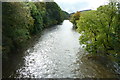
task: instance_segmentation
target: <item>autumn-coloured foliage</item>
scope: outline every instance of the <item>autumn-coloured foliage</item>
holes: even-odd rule
[[[71,15],[70,21],[76,26],[77,22],[75,21],[79,20],[80,16],[80,12],[78,10],[76,13]]]

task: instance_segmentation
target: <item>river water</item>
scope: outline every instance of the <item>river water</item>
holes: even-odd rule
[[[22,56],[22,62],[18,62],[18,67],[14,72],[9,75],[9,77],[20,78],[87,78],[85,77],[93,78],[91,77],[98,78],[112,78],[116,76],[109,70],[111,69],[106,69],[102,66],[86,59],[85,60],[81,60],[82,55],[85,53],[85,52],[82,47],[83,46],[79,44],[79,38],[80,34],[76,32],[73,28],[73,24],[67,20],[65,20],[61,25],[57,25],[47,29],[45,29],[42,35],[34,45],[26,50],[24,54],[24,56]]]

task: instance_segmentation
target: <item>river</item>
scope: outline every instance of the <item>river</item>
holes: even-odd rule
[[[32,47],[28,48],[24,53],[21,59],[22,59],[20,63],[19,61],[17,64],[17,68],[9,75],[9,78],[13,77],[16,78],[87,78],[85,77],[94,78],[111,78],[115,77],[110,69],[107,69],[100,65],[95,63],[88,60],[85,61],[81,60],[82,55],[85,53],[84,48],[83,50],[82,45],[79,44],[79,38],[80,34],[76,32],[73,28],[73,24],[67,20],[65,20],[62,24],[51,27],[52,28],[45,29],[41,36]],[[14,67],[14,65],[11,66]],[[14,59],[15,60],[18,58]]]

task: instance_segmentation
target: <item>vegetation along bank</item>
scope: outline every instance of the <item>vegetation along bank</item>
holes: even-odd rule
[[[90,53],[89,56],[104,56],[108,58],[113,61],[117,62],[120,66],[120,3],[118,2],[110,2],[108,5],[104,5],[97,8],[97,10],[93,10],[80,12],[77,12],[71,15],[71,17],[70,21],[75,25],[77,30],[81,35],[79,39],[81,44],[83,44],[86,51]]]
[[[3,2],[2,5],[2,23],[3,29],[2,35],[3,35],[2,39],[3,53],[3,61],[6,60],[7,60],[9,54],[13,53],[20,49],[21,49],[25,46],[27,41],[33,36],[38,34],[42,32],[44,28],[47,28],[53,25],[60,24],[63,20],[68,18],[69,16],[69,14],[61,9],[55,2]]]

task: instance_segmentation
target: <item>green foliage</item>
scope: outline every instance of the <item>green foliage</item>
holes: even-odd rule
[[[71,15],[70,20],[75,26],[76,28],[77,20],[79,20],[80,16],[80,12],[76,12],[76,13]]]
[[[67,11],[62,11],[62,19],[69,19],[70,16],[69,13],[65,12]]]
[[[78,27],[77,31],[80,33],[81,33],[80,39],[80,43],[83,44],[85,44],[85,47],[88,52],[91,53],[98,55],[102,54],[105,55],[109,55],[107,54],[114,56],[114,57],[118,57],[118,54],[120,57],[120,35],[119,37],[120,33],[119,31],[120,29],[120,22],[119,22],[120,20],[118,9],[116,6],[116,3],[111,3],[108,5],[101,6],[95,11],[90,11],[82,12],[79,20],[77,23],[77,27]]]
[[[58,5],[54,2],[5,2],[3,3],[2,4],[2,19],[3,33],[2,31],[3,39],[2,45],[3,49],[3,55],[7,56],[7,54],[13,52],[13,51],[17,51],[17,49],[20,49],[26,45],[27,40],[31,38],[32,35],[35,35],[42,32],[42,31],[45,27],[49,27],[49,26],[57,24],[62,22],[65,16],[64,12],[62,11]]]
[[[46,7],[47,15],[46,13],[47,17],[47,18],[49,22],[47,22],[49,26],[50,25],[57,24],[62,22],[63,21],[62,16],[62,11],[58,5],[54,2],[46,2]],[[51,19],[51,20],[50,21],[50,19]]]
[[[31,29],[31,34],[36,34],[42,31],[43,27],[43,21],[41,13],[41,12],[38,10],[42,8],[40,7],[36,7],[36,4],[35,6],[36,3],[28,3],[31,13],[32,18],[33,16],[34,22],[34,26],[32,30]],[[39,3],[39,5],[40,5],[40,4]]]
[[[29,32],[28,29],[32,28],[33,22],[34,22],[32,17],[30,16],[29,9],[26,8],[24,3],[20,2],[20,3],[15,2],[11,3],[5,3],[7,2],[3,3],[2,8],[3,11],[2,12],[3,16],[2,14],[2,18],[3,22],[2,20],[3,32],[3,54],[5,50],[5,54],[6,53],[18,48],[19,47],[20,47],[25,43],[28,38],[30,38]]]

